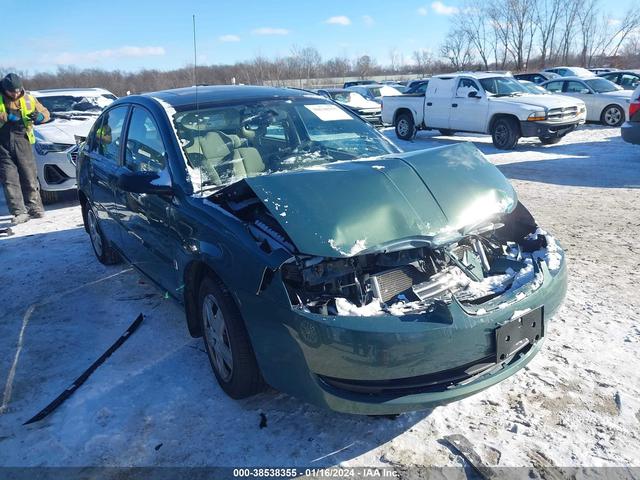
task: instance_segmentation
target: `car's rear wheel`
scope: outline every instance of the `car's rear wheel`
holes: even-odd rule
[[[59,201],[59,192],[40,189],[40,194],[43,204],[47,205],[55,203]]]
[[[609,105],[602,111],[601,118],[601,123],[607,126],[614,127],[619,127],[624,123],[625,119],[625,114],[623,109],[618,105]]]
[[[243,320],[229,292],[225,286],[209,277],[205,277],[200,286],[199,293],[199,301],[202,330],[205,348],[215,375],[221,387],[230,398],[239,399],[253,395],[263,390],[264,385]]]
[[[520,136],[519,127],[516,121],[512,118],[500,118],[494,122],[492,130],[492,136],[493,144],[497,149],[510,150],[516,146]]]
[[[444,136],[451,136],[455,134],[455,131],[448,129],[439,129],[440,134]]]
[[[87,223],[88,231],[93,249],[96,256],[101,263],[105,265],[111,265],[120,263],[121,259],[117,251],[113,248],[100,227],[99,221],[95,213],[92,208],[88,208],[87,215]]]
[[[411,114],[407,113],[402,113],[398,115],[396,120],[395,131],[398,138],[404,140],[410,140],[413,138],[415,131],[415,126],[413,118]]]
[[[559,143],[561,141],[562,137],[539,137],[540,142],[544,145],[550,145]]]

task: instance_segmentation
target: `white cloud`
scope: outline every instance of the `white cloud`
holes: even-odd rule
[[[97,63],[103,60],[110,59],[153,56],[160,56],[165,55],[165,50],[163,47],[151,46],[124,46],[116,49],[107,49],[81,53],[77,52],[64,52],[54,56],[51,60],[56,64],[65,65],[70,64]]]
[[[219,42],[239,42],[241,38],[237,35],[229,34],[228,34],[218,37]]]
[[[426,7],[419,7],[417,10],[418,15],[425,16],[428,14],[428,8]]]
[[[449,15],[458,14],[459,10],[457,7],[453,6],[446,5],[440,1],[436,1],[431,4],[432,9],[438,14],[443,15]]]
[[[375,24],[375,20],[370,16],[368,15],[364,15],[362,18],[363,22],[368,26],[372,26]]]
[[[263,27],[255,29],[251,32],[255,35],[287,35],[290,33],[289,30],[282,28]]]
[[[325,22],[325,23],[338,25],[347,26],[351,24],[351,20],[346,16],[335,16],[328,18]]]
[[[622,22],[621,20],[617,19],[610,18],[607,20],[607,24],[610,26],[617,26],[621,24]]]

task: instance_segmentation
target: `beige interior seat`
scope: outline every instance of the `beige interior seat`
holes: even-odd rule
[[[242,178],[260,173],[265,170],[265,165],[258,151],[252,147],[242,147],[242,140],[237,135],[228,135],[221,132],[213,131],[195,139],[192,145],[186,148],[187,152],[194,157],[202,155],[202,164],[199,165],[210,180],[216,183],[222,183],[222,179],[231,175],[237,178]]]

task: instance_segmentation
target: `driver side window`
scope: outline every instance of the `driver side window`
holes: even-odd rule
[[[158,173],[165,169],[166,165],[166,151],[159,131],[156,123],[149,113],[144,109],[139,107],[135,107],[132,113],[127,137],[125,159],[125,166],[134,172],[151,172]]]
[[[589,93],[589,90],[583,83],[575,81],[569,81],[566,86],[566,90],[565,91],[569,93]]]
[[[456,91],[456,97],[460,97],[463,98],[468,97],[468,94],[473,91],[478,92],[479,88],[473,79],[463,78],[459,82],[458,87]]]

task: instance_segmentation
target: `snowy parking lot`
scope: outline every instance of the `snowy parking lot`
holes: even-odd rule
[[[522,140],[516,151],[496,151],[489,136],[440,136],[433,132],[419,132],[414,142],[396,142],[407,151],[472,140],[513,183],[520,197],[536,219],[565,246],[569,260],[570,282],[565,304],[549,325],[543,350],[525,369],[488,390],[461,401],[427,411],[404,414],[394,419],[339,414],[324,411],[272,390],[243,401],[233,401],[218,388],[200,339],[189,337],[182,309],[127,265],[105,267],[97,262],[82,226],[80,208],[73,198],[48,208],[47,217],[14,228],[15,236],[0,239],[0,384],[2,399],[0,418],[0,466],[328,466],[459,466],[464,461],[441,440],[447,435],[460,434],[468,438],[485,464],[503,466],[640,466],[640,147],[622,142],[619,129],[588,125],[568,135],[559,145],[543,146],[536,140]],[[147,316],[138,331],[96,371],[72,397],[46,419],[27,426],[22,424],[57,396],[119,337],[140,312]],[[7,219],[6,207],[0,203],[2,219]],[[384,131],[395,142],[392,128]]]

